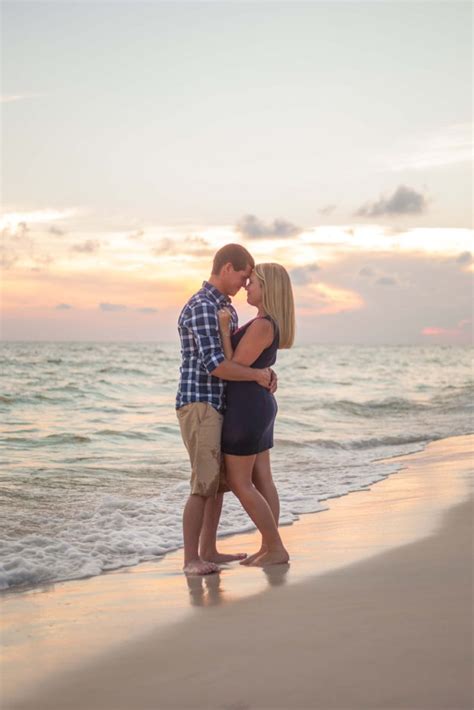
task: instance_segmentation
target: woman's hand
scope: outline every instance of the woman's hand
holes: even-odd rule
[[[225,308],[218,310],[217,314],[219,322],[219,324],[225,327],[229,325],[231,321],[231,314],[229,310]]]
[[[218,318],[220,332],[221,332],[222,336],[226,335],[230,335],[231,314],[230,311],[225,308],[218,310],[217,314]]]
[[[271,381],[271,368],[265,368],[263,369],[255,369],[255,380],[258,384],[266,389],[269,389]]]
[[[221,341],[225,357],[229,360],[232,360],[233,356],[233,351],[231,339],[231,314],[229,310],[224,308],[217,311],[218,320],[220,336]]]
[[[271,379],[269,389],[270,393],[273,394],[275,393],[278,387],[278,378],[276,373],[270,368],[271,375]]]

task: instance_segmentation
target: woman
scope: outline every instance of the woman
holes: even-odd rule
[[[259,551],[245,560],[243,564],[258,566],[286,563],[290,559],[278,531],[279,507],[278,495],[272,479],[270,461],[270,450],[273,446],[273,430],[277,409],[275,398],[270,392],[253,382],[227,382],[226,396],[227,402],[223,425],[221,449],[225,459],[227,483],[262,534],[262,543]],[[227,359],[231,359],[240,364],[258,368],[269,367],[275,363],[277,349],[290,348],[294,340],[295,322],[293,297],[290,279],[285,269],[279,264],[266,263],[257,265],[251,275],[247,287],[247,302],[258,309],[257,316],[231,335],[230,330],[230,315],[226,309],[219,311],[219,322],[224,352]]]

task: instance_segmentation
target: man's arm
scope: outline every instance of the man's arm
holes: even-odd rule
[[[220,342],[217,312],[213,306],[203,301],[193,307],[187,326],[192,330],[204,368],[211,375],[222,379],[234,381],[254,381],[264,387],[270,386],[271,373],[269,369],[255,369],[238,364],[226,359]]]
[[[213,376],[222,379],[230,381],[254,381],[266,388],[270,387],[271,377],[271,372],[270,368],[260,369],[244,366],[229,360],[224,359],[219,366],[209,373]]]

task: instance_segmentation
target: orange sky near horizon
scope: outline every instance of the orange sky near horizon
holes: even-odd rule
[[[4,215],[2,227],[4,268],[2,289],[3,339],[36,339],[44,332],[47,339],[118,339],[174,339],[177,314],[185,301],[209,275],[213,253],[230,241],[243,243],[258,261],[277,261],[285,266],[292,277],[301,342],[318,340],[319,324],[334,319],[334,329],[340,328],[336,316],[343,318],[346,330],[349,315],[369,313],[387,298],[387,309],[393,308],[393,290],[406,291],[415,279],[402,273],[409,267],[421,269],[422,264],[435,268],[444,263],[448,269],[454,264],[464,279],[472,274],[473,265],[469,250],[472,234],[468,229],[424,229],[397,231],[383,226],[363,225],[319,227],[282,238],[247,238],[231,227],[149,227],[136,232],[93,231],[70,223],[75,219],[60,212],[49,211],[44,213]],[[471,311],[465,308],[450,320],[420,320],[418,329],[419,341],[465,343]],[[235,300],[243,319],[252,315],[242,291]],[[364,321],[359,316],[353,337],[363,338]],[[383,320],[381,316],[379,337],[383,340]],[[373,262],[381,259],[384,265],[374,268]],[[390,266],[397,263],[396,272]]]

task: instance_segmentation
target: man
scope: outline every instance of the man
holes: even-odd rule
[[[239,244],[229,244],[219,250],[214,258],[211,276],[184,306],[178,321],[182,360],[176,406],[182,437],[189,454],[192,469],[190,494],[183,513],[184,572],[188,574],[208,574],[220,570],[217,563],[241,559],[246,555],[220,555],[216,548],[216,537],[223,499],[223,493],[227,488],[221,459],[220,444],[225,398],[225,380],[254,381],[274,391],[276,387],[276,379],[270,369],[254,369],[226,360],[221,346],[217,313],[219,309],[226,307],[231,313],[231,330],[237,327],[237,315],[228,296],[234,296],[246,283],[255,264],[249,252]]]

